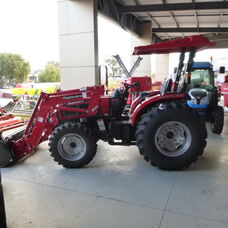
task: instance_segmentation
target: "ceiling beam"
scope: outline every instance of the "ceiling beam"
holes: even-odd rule
[[[224,10],[221,10],[221,14],[219,20],[218,25],[219,29],[221,25],[224,12]]]
[[[147,15],[150,17],[151,21],[155,23],[158,28],[160,28],[161,27],[157,20],[151,15]]]
[[[197,10],[193,11],[195,12],[195,16],[196,24],[197,29],[199,29],[199,21],[197,13]],[[192,0],[193,6],[195,10],[195,0]]]
[[[157,20],[155,19],[154,18],[150,13],[147,13],[148,17],[150,17],[151,21],[155,23],[158,28],[160,28],[161,27]],[[134,0],[134,2],[137,6],[141,5],[140,1],[138,0]]]
[[[197,29],[199,29],[199,21],[197,13],[197,11],[195,11],[195,15],[196,25]]]
[[[170,12],[170,16],[171,16],[175,23],[177,28],[179,28],[179,24],[177,20],[172,12]]]
[[[147,14],[149,18],[150,16],[150,18],[153,24],[154,22],[159,29],[161,27],[157,20],[153,18],[153,16],[148,12]],[[153,33],[153,38],[154,42],[157,42],[158,40],[161,41],[160,37],[158,35],[154,34]],[[134,0],[135,5],[137,6],[141,5],[140,0]]]
[[[211,14],[213,13],[202,14],[198,12],[197,15],[199,17],[212,17],[217,16],[215,17],[220,17],[221,13],[215,13]],[[195,16],[195,12],[194,14],[190,14],[187,13],[183,14],[175,14],[176,19],[178,17],[193,17]],[[168,18],[171,16],[168,14],[166,15],[157,15],[153,17],[160,18]],[[224,11],[223,16],[228,16],[228,13],[225,13]],[[142,15],[141,18],[144,18]]]
[[[98,7],[99,13],[111,19],[117,23],[123,28],[131,31],[139,36],[141,35],[140,28],[142,24],[142,22],[135,16],[131,14],[121,14],[120,9],[125,6],[123,6],[123,5],[114,0],[108,0],[110,1],[104,0],[99,0],[98,3]]]
[[[169,41],[171,39],[168,33],[166,33],[166,36]],[[161,0],[163,4],[166,4],[166,0]]]
[[[170,15],[174,21],[176,25],[177,28],[181,27],[179,25],[179,23],[175,17],[175,14],[174,16],[173,12],[170,11]],[[182,35],[183,39],[185,35],[184,34],[183,32]]]
[[[191,3],[169,3],[164,4],[136,5],[130,5],[124,6],[121,8],[121,12],[124,13],[144,12],[166,11],[171,11],[190,10],[200,10],[219,9],[228,9],[228,2],[222,1],[224,2],[195,2],[194,5],[191,1]]]
[[[202,28],[191,27],[179,28],[181,27],[177,28],[153,28],[153,32],[156,33],[190,33],[195,32],[193,33],[202,32],[213,32],[217,33],[222,32],[228,32],[228,27],[219,27],[221,28],[215,27],[200,27]]]

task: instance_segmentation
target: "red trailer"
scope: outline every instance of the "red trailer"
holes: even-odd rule
[[[224,97],[224,106],[227,107],[228,107],[228,74],[226,77],[225,75],[225,80],[221,87],[221,92]]]

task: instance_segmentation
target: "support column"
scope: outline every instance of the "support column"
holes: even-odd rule
[[[154,58],[153,68],[155,69],[151,70],[154,72],[155,76],[155,80],[159,81],[163,81],[166,77],[167,79],[169,75],[169,54],[156,54]]]
[[[131,43],[132,49],[132,53],[134,48],[134,47],[139,46],[147,45],[151,44],[152,40],[152,26],[151,22],[147,23],[143,23],[141,26],[141,32],[140,30],[141,35],[140,37],[132,36]],[[150,55],[141,56],[143,57],[143,59],[140,64],[140,65],[135,72],[133,76],[151,76],[151,57]],[[132,56],[132,61],[133,63],[136,59],[136,56]]]
[[[98,83],[98,42],[97,19],[98,14],[97,5],[97,0],[58,0],[59,28],[60,61],[61,75],[61,87],[63,90],[79,88],[85,86],[90,86],[94,85]]]

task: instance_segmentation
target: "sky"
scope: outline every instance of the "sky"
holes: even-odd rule
[[[33,71],[44,67],[48,61],[59,61],[59,51],[58,28],[57,0],[0,0],[0,53],[8,52],[21,54],[23,58],[29,61]],[[124,59],[128,57],[130,52],[130,35],[125,31],[114,24],[106,20],[102,17],[98,17],[99,31],[99,60],[100,64],[104,63],[105,59],[109,58],[111,55],[119,53]],[[113,45],[114,42],[117,45]]]
[[[22,57],[30,62],[32,70],[41,69],[48,61],[59,60],[58,28],[57,7],[57,0],[0,0],[0,53],[5,52],[17,53],[22,55]]]
[[[29,61],[31,66],[32,71],[42,69],[48,61],[59,61],[59,51],[58,28],[57,0],[0,0],[0,53],[8,52],[21,54],[23,58]],[[104,64],[104,61],[112,55],[119,54],[127,65],[129,68],[130,62],[130,56],[132,52],[132,48],[130,43],[131,35],[115,24],[108,21],[102,17],[98,17],[98,24],[99,46],[99,64]],[[196,60],[210,61],[210,56],[213,56],[216,64],[225,65],[228,61],[228,52],[221,49],[219,50],[207,50],[197,53]],[[177,65],[179,56],[174,54],[170,56],[170,69]]]
[[[127,32],[114,23],[113,23],[101,16],[98,17],[98,21],[99,53],[99,60],[100,64],[104,64],[106,59],[110,58],[113,55],[119,54],[124,62],[128,65],[129,65],[130,61],[130,57],[132,52],[131,43],[131,35]]]

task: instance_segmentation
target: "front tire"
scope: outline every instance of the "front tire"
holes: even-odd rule
[[[55,129],[50,137],[49,142],[49,150],[51,153],[51,155],[58,164],[62,165],[67,168],[80,168],[88,164],[94,157],[96,153],[97,148],[96,139],[92,133],[92,131],[86,126],[79,123],[69,122],[65,122],[67,123],[62,124],[55,128]]]
[[[223,130],[224,122],[224,111],[223,107],[219,106],[216,106],[212,111],[212,118],[211,127],[212,133],[219,134],[221,134]]]
[[[189,167],[191,163],[197,161],[197,157],[201,156],[206,145],[206,137],[207,137],[205,125],[201,120],[197,113],[185,106],[179,103],[170,103],[168,104],[161,104],[157,107],[153,107],[149,112],[143,115],[140,122],[138,123],[136,131],[136,141],[140,152],[146,161],[159,168],[167,170],[180,170],[186,167]]]

